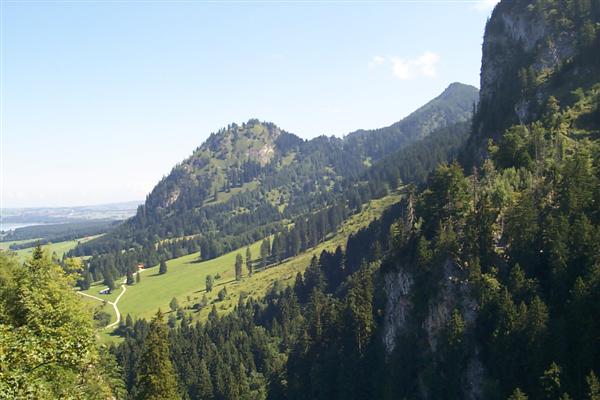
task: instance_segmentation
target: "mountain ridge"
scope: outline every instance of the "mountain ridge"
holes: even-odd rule
[[[319,137],[309,140],[305,140],[282,129],[272,122],[262,122],[254,118],[240,125],[233,123],[210,135],[191,155],[173,169],[182,169],[189,174],[206,167],[210,158],[221,160],[227,160],[235,157],[229,164],[217,166],[221,168],[246,161],[257,162],[263,167],[271,161],[276,154],[283,156],[292,148],[313,141],[320,141]],[[354,135],[367,136],[380,133],[388,129],[394,129],[393,135],[405,135],[409,137],[400,139],[405,142],[422,138],[443,124],[439,119],[448,118],[455,108],[461,110],[455,122],[462,122],[468,119],[471,107],[476,98],[478,92],[475,87],[455,82],[451,84],[438,96],[401,120],[387,127],[374,130],[359,130],[351,133],[341,138],[342,146],[346,147]],[[430,126],[422,126],[423,114],[431,113],[436,118]],[[239,149],[235,150],[245,138],[251,140],[245,153]],[[172,192],[166,200],[167,206],[172,204],[179,195]],[[216,184],[205,184],[210,186],[211,194],[217,184],[226,185],[225,179],[217,179]],[[365,158],[373,156],[368,150],[363,154],[357,154]],[[447,102],[457,102],[456,107],[445,107]],[[338,142],[337,137],[327,137],[327,141]],[[399,143],[392,146],[392,150],[396,150],[403,143]],[[374,139],[370,137],[361,139],[367,141]],[[252,171],[245,174],[252,177]],[[437,108],[441,106],[441,113]],[[407,135],[403,129],[408,131]],[[404,127],[409,124],[409,128]]]
[[[149,245],[168,238],[193,236],[187,251],[202,249],[201,254],[210,258],[280,231],[292,221],[301,216],[342,203],[350,210],[358,210],[368,199],[384,195],[393,185],[387,188],[364,179],[369,166],[391,153],[432,134],[437,129],[469,120],[478,95],[475,87],[454,83],[434,99],[392,126],[374,131],[360,131],[342,138],[321,136],[306,141],[272,123],[253,119],[239,125],[234,123],[214,133],[156,185],[134,217],[103,237],[83,244],[71,254],[78,255],[106,254],[131,249],[154,256],[117,255],[119,268],[112,274],[125,274],[127,264],[134,265],[134,257],[143,258],[139,262],[154,264],[159,256]],[[93,269],[106,270],[113,262],[105,261],[98,267],[94,258],[90,263]],[[173,257],[170,253],[160,257]]]

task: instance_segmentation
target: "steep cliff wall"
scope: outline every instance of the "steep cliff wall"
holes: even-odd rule
[[[462,157],[466,164],[478,163],[485,156],[488,137],[498,141],[506,128],[519,123],[528,123],[539,118],[544,111],[549,96],[563,97],[566,101],[574,89],[585,86],[589,76],[600,73],[597,67],[600,63],[598,43],[600,12],[600,6],[594,2],[579,1],[514,0],[499,2],[486,26],[482,51],[480,99],[477,112],[474,118],[473,131]]]
[[[387,297],[382,334],[382,339],[388,356],[395,351],[399,336],[415,334],[419,337],[420,352],[428,354],[432,364],[439,362],[440,345],[444,338],[445,332],[455,311],[459,312],[464,320],[465,337],[470,337],[475,324],[478,307],[477,302],[473,299],[466,271],[451,259],[447,259],[442,266],[443,274],[439,291],[428,300],[424,307],[425,313],[415,310],[419,287],[415,285],[415,279],[410,266],[398,265],[396,271],[386,274],[384,278],[385,293]],[[457,382],[467,399],[481,399],[485,372],[481,363],[477,343],[470,342],[466,363],[467,367],[460,382]],[[429,385],[423,383],[428,377],[419,376],[421,397],[426,398],[435,398],[429,391]],[[400,353],[406,349],[397,349]]]

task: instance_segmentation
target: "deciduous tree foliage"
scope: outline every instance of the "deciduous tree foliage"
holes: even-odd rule
[[[54,264],[39,246],[34,251],[32,257],[21,266],[6,252],[0,251],[0,399],[41,399],[62,398],[85,399],[111,399],[116,395],[123,395],[122,384],[114,377],[118,375],[118,368],[108,355],[99,352],[94,335],[91,313],[84,308],[81,301],[72,289],[76,277],[66,274],[60,265]]]

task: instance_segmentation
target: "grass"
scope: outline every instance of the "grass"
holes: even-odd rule
[[[14,244],[20,244],[28,242],[31,242],[40,239],[27,239],[23,240],[9,241],[4,242],[0,242],[0,249],[3,250],[9,250],[10,246],[11,246]]]
[[[84,296],[80,296],[84,303],[92,314],[96,310],[100,310],[105,312],[111,315],[111,319],[110,324],[116,320],[116,316],[113,308],[110,304],[106,303],[101,303],[93,299]]]
[[[214,303],[220,315],[232,311],[237,304],[241,294],[258,298],[263,297],[273,286],[276,281],[286,286],[293,284],[296,274],[305,270],[314,254],[318,255],[324,250],[334,251],[337,246],[345,246],[348,235],[368,225],[371,221],[380,216],[386,208],[400,200],[398,192],[380,199],[372,201],[364,207],[362,212],[351,217],[343,223],[337,233],[324,242],[298,256],[262,270],[258,270],[251,276],[247,276],[247,271],[244,264],[244,278],[237,283],[234,278],[234,265],[236,254],[240,253],[245,259],[245,247],[211,260],[197,261],[197,253],[167,261],[168,273],[159,276],[157,265],[142,272],[140,284],[127,287],[127,291],[118,304],[123,320],[129,313],[132,317],[150,319],[160,309],[165,312],[170,312],[169,303],[173,297],[177,298],[179,305],[195,320],[205,320]],[[104,285],[95,285],[85,292],[101,298],[112,301],[118,296],[120,289],[109,295],[99,295],[98,291],[102,289]],[[212,292],[205,293],[205,279],[209,274],[214,276],[220,274],[221,278],[216,280]],[[209,304],[198,312],[193,310],[193,306],[201,301],[205,294]],[[261,240],[249,246],[254,259],[259,255]],[[228,296],[222,301],[218,301],[217,294],[224,286],[227,290]],[[102,340],[116,340],[104,331],[100,336]]]
[[[91,316],[95,310],[100,310],[105,312],[111,315],[111,319],[109,323],[113,323],[116,319],[114,309],[110,304],[106,303],[101,303],[93,299],[88,298],[84,296],[80,296],[84,303],[87,307]],[[97,331],[96,336],[101,343],[107,343],[116,342],[118,338],[115,335],[111,335],[111,333],[101,329]]]
[[[120,279],[114,281],[117,287],[111,294],[99,294],[99,292],[107,287],[102,281],[92,284],[88,290],[83,291],[83,293],[97,297],[103,300],[114,302],[120,293],[122,288],[120,288],[123,278],[118,278]],[[93,299],[85,298],[93,301]]]
[[[47,244],[42,246],[43,249],[47,251],[51,255],[55,253],[58,258],[62,258],[63,255],[75,247],[80,242],[85,242],[93,239],[101,235],[97,235],[95,236],[86,237],[73,240]],[[23,262],[32,256],[34,246],[26,248],[14,251],[19,262]],[[17,243],[31,242],[35,242],[34,239],[21,241],[5,242],[0,242],[0,249],[4,250],[8,250],[10,245]]]
[[[180,304],[191,303],[186,300],[189,295],[191,300],[200,298],[205,291],[205,284],[206,276],[219,274],[221,278],[215,281],[213,292],[214,296],[222,286],[234,281],[234,266],[236,254],[239,253],[245,256],[245,247],[211,260],[199,262],[197,253],[167,261],[167,273],[163,275],[158,275],[158,267],[155,266],[142,273],[140,284],[128,287],[127,291],[118,304],[119,309],[124,317],[128,314],[140,318],[149,318],[160,308],[164,311],[168,311],[168,305],[173,297],[177,297]],[[250,245],[253,256],[259,255],[261,241]]]
[[[214,197],[213,199],[212,196],[209,196],[209,200],[205,201],[205,205],[212,205],[221,204],[227,202],[233,196],[240,193],[253,190],[259,187],[259,183],[257,180],[253,180],[253,181],[245,183],[241,187],[237,187],[231,188],[229,192],[223,191],[219,191],[217,201],[214,201]]]

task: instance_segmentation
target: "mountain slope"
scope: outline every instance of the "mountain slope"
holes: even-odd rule
[[[479,94],[478,89],[472,86],[459,83],[452,83],[437,97],[402,120],[388,127],[372,130],[361,130],[351,133],[345,137],[345,146],[359,152],[365,157],[379,159],[411,143],[426,137],[436,130],[458,123],[470,120],[474,107],[478,100]]]
[[[183,321],[172,330],[171,350],[183,393],[191,398],[254,398],[346,400],[382,399],[549,399],[591,400],[600,397],[600,305],[600,80],[600,75],[584,74],[576,80],[546,86],[539,100],[548,107],[538,114],[528,110],[520,121],[506,104],[481,105],[478,123],[470,138],[474,157],[488,156],[475,170],[455,163],[439,166],[421,190],[409,190],[400,206],[349,237],[345,251],[325,252],[311,260],[304,273],[297,276],[293,290],[274,287],[265,298],[239,302],[235,312],[221,317],[215,306],[204,325],[193,327]],[[599,1],[501,1],[488,24],[489,28],[520,21],[542,32],[536,41],[543,48],[548,39],[577,37],[580,25],[571,22],[590,17],[589,6],[598,11]],[[567,69],[555,76],[577,76],[574,71],[594,71],[597,53],[588,51],[599,44],[600,25],[594,24],[591,31],[592,43],[574,50]],[[493,57],[520,53],[522,44],[510,29],[485,38],[484,49],[499,41],[507,53],[484,52],[483,66],[501,62]],[[121,360],[135,359],[145,328],[142,321],[126,331],[125,343],[114,351]],[[498,92],[513,85],[515,77],[509,73],[488,79],[481,90],[499,101],[519,102],[517,97],[502,98]],[[377,175],[385,175],[398,168],[393,157],[381,164]],[[545,51],[530,53],[529,65],[543,64]],[[129,389],[135,391],[134,367],[125,369]],[[189,371],[209,370],[206,380]],[[487,154],[480,148],[493,138]],[[538,28],[528,22],[540,20]],[[571,16],[563,11],[577,9]]]
[[[360,208],[370,198],[383,196],[389,188],[364,178],[369,166],[385,156],[448,126],[469,120],[478,89],[460,84],[452,84],[439,96],[397,124],[374,131],[355,132],[343,139],[332,137],[318,137],[307,141],[284,131],[273,124],[251,120],[241,125],[233,124],[213,134],[188,158],[174,168],[152,191],[135,216],[102,238],[83,244],[71,254],[79,256],[97,254],[90,262],[95,278],[99,279],[108,268],[112,274],[123,274],[139,262],[152,265],[164,258],[172,258],[199,251],[203,259],[212,258],[281,231],[299,218],[333,206],[341,206],[337,212],[342,220]],[[308,242],[318,241],[336,227],[330,224],[320,228],[316,238]],[[166,240],[177,239],[177,249],[173,241]]]

